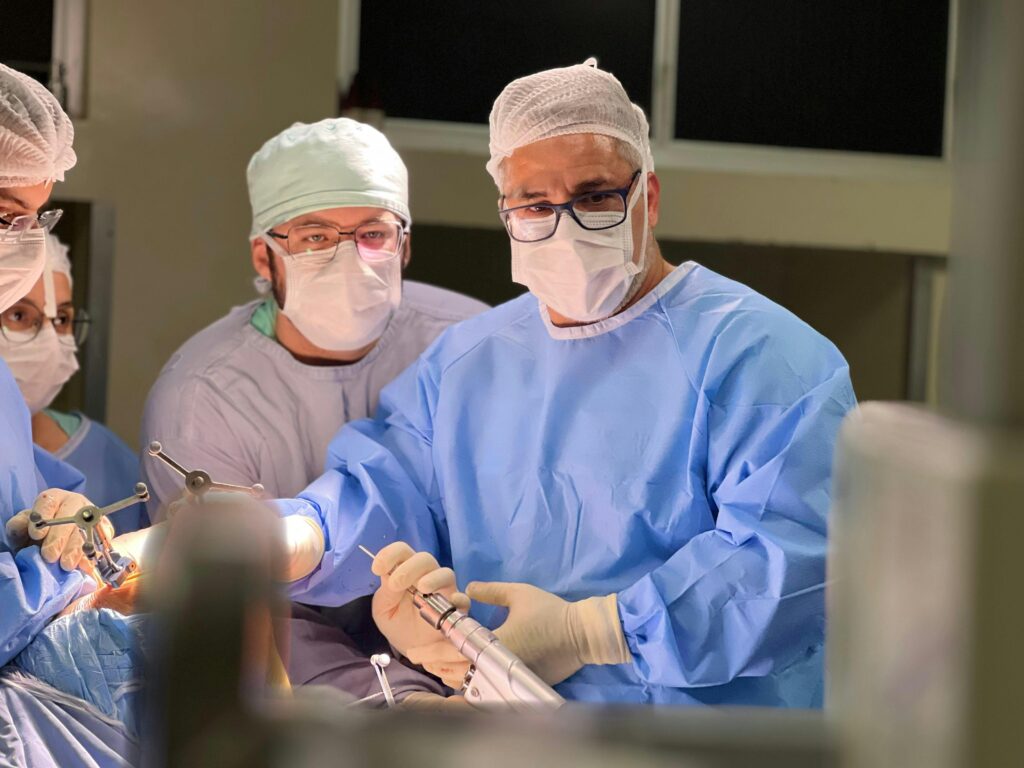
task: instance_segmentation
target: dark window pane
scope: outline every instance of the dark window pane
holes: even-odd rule
[[[589,56],[597,56],[600,66],[616,74],[633,100],[650,113],[655,1],[569,0],[536,4],[450,0],[443,2],[400,2],[396,0],[369,0],[361,4],[360,61],[353,106],[383,107],[388,116],[486,124],[493,100],[510,80],[536,71],[583,62]]]
[[[676,118],[676,137],[688,139],[941,157],[946,73],[948,0],[681,0]]]
[[[52,51],[53,23],[53,2],[14,3],[12,7],[6,7],[3,14],[2,29],[2,40],[0,40],[0,62],[16,69],[35,78],[44,84],[48,84]]]

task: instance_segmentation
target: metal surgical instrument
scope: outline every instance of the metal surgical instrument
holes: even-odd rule
[[[449,600],[439,593],[424,594],[411,586],[407,590],[413,597],[413,602],[423,619],[438,631],[472,664],[460,690],[469,702],[476,705],[506,705],[519,710],[547,710],[560,708],[566,701],[504,646],[492,632],[478,622],[456,608]],[[376,555],[360,544],[359,549],[372,558]]]
[[[204,495],[210,491],[236,492],[250,495],[257,498],[261,497],[265,490],[263,485],[258,483],[251,486],[245,486],[222,483],[214,481],[206,471],[200,469],[188,470],[165,453],[160,442],[152,441],[147,449],[151,456],[159,459],[184,478],[186,494],[200,503]]]
[[[391,657],[387,654],[375,654],[370,657],[370,662],[376,673],[388,707],[391,708],[396,706],[396,701],[388,679],[385,670],[391,664]]]
[[[115,588],[121,586],[127,578],[137,572],[138,564],[130,555],[118,553],[113,547],[111,540],[101,525],[102,519],[113,513],[138,503],[146,502],[150,497],[147,486],[143,483],[137,483],[134,495],[101,508],[91,505],[83,506],[73,516],[45,520],[38,511],[33,510],[29,516],[29,529],[35,539],[44,528],[61,525],[76,525],[84,536],[83,553],[93,565],[100,579],[106,584]]]

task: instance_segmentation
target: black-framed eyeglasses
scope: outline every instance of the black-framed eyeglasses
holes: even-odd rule
[[[401,251],[408,228],[403,222],[384,220],[374,220],[362,224],[350,230],[343,230],[332,225],[315,223],[292,226],[285,234],[268,230],[267,235],[284,242],[289,256],[326,263],[333,259],[341,242],[350,237],[355,243],[359,256],[368,263],[381,263],[396,257]]]
[[[622,224],[626,220],[629,195],[641,173],[640,168],[633,173],[628,185],[618,189],[591,191],[576,196],[563,204],[540,203],[517,206],[500,210],[499,214],[510,236],[520,242],[535,242],[547,239],[553,236],[563,213],[567,213],[582,228],[593,231],[608,229]]]
[[[0,242],[18,241],[23,233],[41,229],[46,232],[51,232],[64,213],[62,209],[51,209],[38,214],[30,214],[14,216],[4,213],[0,213]]]
[[[83,344],[88,335],[91,319],[87,311],[67,306],[58,307],[56,317],[48,317],[35,305],[21,300],[0,314],[0,334],[11,343],[18,344],[30,342],[37,338],[47,320],[51,323],[61,341],[73,342],[77,345]]]

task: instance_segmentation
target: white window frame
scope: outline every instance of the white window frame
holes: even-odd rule
[[[86,60],[88,4],[87,0],[55,0],[49,89],[57,96],[65,110],[73,118],[84,118],[86,111]]]
[[[675,101],[680,0],[656,0],[654,61],[652,69],[652,150],[657,168],[738,173],[944,183],[948,179],[953,127],[953,81],[958,0],[950,0],[950,14],[945,106],[943,157],[926,158],[847,151],[802,149],[733,143],[681,140],[674,138]],[[383,130],[399,150],[418,150],[488,156],[488,129],[486,125],[416,119],[385,117]],[[346,90],[358,66],[360,0],[339,0],[340,20],[338,83]]]

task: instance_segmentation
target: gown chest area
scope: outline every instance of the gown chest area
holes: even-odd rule
[[[663,561],[693,536],[714,526],[706,494],[706,436],[701,432],[703,400],[691,382],[670,333],[652,333],[568,341],[535,338],[531,345],[494,338],[444,373],[435,414],[432,451],[455,561],[472,570],[468,577],[528,581],[568,596],[589,592],[598,586],[618,588]]]

